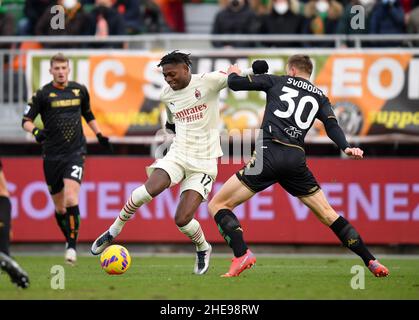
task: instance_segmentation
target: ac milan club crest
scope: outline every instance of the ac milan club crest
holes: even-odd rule
[[[198,98],[198,101],[201,97],[201,93],[197,88],[195,91],[195,96],[197,100]]]

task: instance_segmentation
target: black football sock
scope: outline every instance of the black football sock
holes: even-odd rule
[[[69,227],[66,220],[66,213],[60,214],[62,213],[55,212],[55,218],[58,225],[64,236],[66,240],[67,243],[68,241],[68,236],[70,232]]]
[[[0,196],[0,252],[2,252],[8,255],[9,255],[10,236],[11,218],[11,203],[9,198],[5,196]]]
[[[68,246],[68,248],[71,248],[76,249],[76,245],[78,236],[80,221],[80,216],[78,204],[77,206],[67,207],[66,221],[69,227]]]
[[[360,236],[353,226],[344,218],[341,216],[335,221],[334,221],[330,227],[340,240],[344,246],[348,248],[356,254],[361,257],[365,265],[368,266],[370,260],[375,260],[375,258],[369,251],[363,242],[362,238]]]
[[[218,228],[221,234],[230,247],[233,249],[234,255],[235,257],[239,257],[244,255],[248,248],[243,238],[243,231],[239,221],[232,211],[227,209],[220,209],[214,217]]]

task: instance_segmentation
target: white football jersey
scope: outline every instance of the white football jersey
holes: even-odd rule
[[[222,151],[220,143],[219,122],[219,94],[222,89],[227,87],[227,74],[223,72],[217,71],[216,72],[197,74],[192,74],[191,80],[188,86],[180,90],[175,91],[167,85],[163,90],[160,97],[161,101],[166,104],[168,116],[168,122],[175,124],[176,130],[176,134],[171,148],[175,148],[177,155],[182,158],[212,159],[222,156]]]

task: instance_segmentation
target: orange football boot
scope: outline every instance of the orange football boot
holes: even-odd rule
[[[368,269],[377,277],[387,277],[389,274],[389,270],[377,260],[370,260],[369,262]]]
[[[252,252],[248,249],[244,255],[240,257],[233,257],[231,265],[229,271],[225,274],[220,277],[236,277],[240,275],[244,270],[249,269],[254,266],[256,262],[256,258]]]

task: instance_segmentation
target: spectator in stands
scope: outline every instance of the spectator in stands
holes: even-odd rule
[[[140,5],[140,0],[115,0],[113,7],[123,16],[125,23],[125,28],[126,28],[125,32],[128,34],[138,34],[141,28]]]
[[[218,12],[215,18],[212,29],[212,34],[248,34],[257,33],[260,27],[260,24],[254,12],[250,8],[246,0],[229,0],[227,7]],[[242,42],[220,41],[213,41],[213,47],[250,47],[254,46],[254,42]]]
[[[400,0],[400,2],[405,14],[407,14],[418,6],[419,6],[419,0]]]
[[[185,20],[184,15],[183,0],[154,0],[159,6],[162,13],[167,24],[173,32],[181,32],[179,33],[185,32]]]
[[[13,15],[7,12],[7,8],[4,6],[0,5],[0,36],[13,36],[15,33],[15,20]],[[3,43],[0,48],[8,48],[11,46],[7,44],[5,47]]]
[[[306,17],[305,26],[305,33],[310,34],[319,35],[330,34],[334,34],[336,30],[339,20],[343,13],[343,7],[338,1],[334,0],[310,0],[305,4],[304,9],[304,16]],[[319,43],[315,43],[316,46],[334,46],[334,43],[328,43],[323,44]]]
[[[341,34],[345,34],[349,35],[356,34],[368,34],[370,25],[370,19],[372,11],[377,0],[353,0],[348,4],[347,4],[341,17],[338,24],[336,33]],[[351,11],[352,7],[356,5],[363,6],[365,14],[365,18],[361,26],[361,21],[354,16],[358,14],[358,11]],[[352,20],[360,24],[356,26],[352,25]],[[370,43],[362,42],[363,46],[370,46]],[[344,46],[350,46],[353,44],[345,43]],[[355,20],[351,19],[355,18]]]
[[[25,0],[24,13],[25,17],[20,20],[18,24],[18,35],[35,35],[35,27],[37,22],[47,9],[58,2],[55,0]]]
[[[250,7],[256,15],[260,15],[267,14],[271,11],[270,10],[272,0],[248,0],[249,5]],[[229,0],[218,0],[219,6],[224,9],[228,6]]]
[[[407,23],[407,32],[413,34],[419,34],[419,6],[415,8],[410,12],[409,17]],[[419,47],[419,42],[417,39],[416,41],[412,41],[411,44],[412,45],[416,47]]]
[[[0,6],[0,36],[12,36],[15,34],[15,30],[14,17],[13,15],[7,12],[7,8],[4,6]],[[0,49],[9,49],[12,47],[12,43],[3,43],[5,44],[0,44]],[[2,64],[8,64],[9,60],[9,56],[8,54],[4,54],[3,56],[2,54]],[[8,81],[8,77],[6,75],[3,79],[7,82]],[[0,88],[0,90],[4,90],[4,88]]]
[[[144,33],[168,33],[172,31],[167,24],[158,4],[153,0],[146,0],[141,3],[140,9],[142,25],[141,31]]]
[[[105,38],[111,35],[125,35],[125,24],[122,15],[117,12],[113,7],[113,0],[95,0],[95,6],[92,11],[89,15],[89,21],[88,34],[92,35],[96,35],[98,37]],[[120,48],[122,44],[115,43],[101,44],[98,43],[91,46],[97,48],[109,47]]]
[[[271,12],[272,2],[275,0],[249,0],[249,4],[251,8],[255,14],[260,16],[261,15],[268,14]]]
[[[370,34],[401,34],[405,33],[405,23],[404,12],[399,0],[378,0],[378,1],[371,15],[370,28]],[[403,42],[399,41],[388,41],[384,42],[376,42],[374,46],[401,46]]]
[[[298,14],[298,0],[273,0],[271,11],[270,13],[261,17],[261,23],[260,34],[300,34],[303,30],[303,17]],[[275,47],[296,47],[300,46],[299,42],[269,42],[267,43],[263,43],[264,46]]]
[[[86,34],[85,27],[88,22],[88,16],[83,11],[82,5],[80,4],[78,0],[58,0],[58,4],[63,6],[65,11],[65,24],[64,29],[52,29],[50,23],[52,16],[49,9],[44,12],[44,13],[36,25],[35,30],[36,35],[64,36],[77,35],[82,35]],[[50,48],[59,48],[78,47],[82,46],[74,43],[45,43],[43,47]]]

